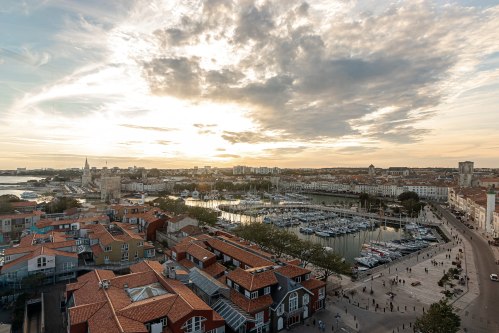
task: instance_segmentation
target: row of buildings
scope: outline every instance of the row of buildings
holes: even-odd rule
[[[499,184],[499,178],[494,179],[487,179],[484,183],[494,183],[486,187],[454,187],[449,189],[448,202],[450,207],[464,215],[463,217],[464,221],[472,223],[480,230],[490,235],[495,238],[499,237],[499,198],[496,193],[495,188],[495,184]]]
[[[118,276],[108,270],[96,270],[79,277],[77,282],[66,285],[66,297],[68,332],[208,332],[212,333],[233,332],[276,332],[301,324],[316,312],[324,308],[326,294],[325,283],[314,278],[310,270],[297,265],[293,262],[280,261],[253,244],[223,232],[201,233],[199,229],[191,228],[190,232],[185,232],[185,237],[169,250],[165,263],[146,260],[130,266],[130,274]],[[107,319],[105,323],[100,323],[103,317]]]
[[[292,191],[320,191],[358,194],[363,193],[367,193],[374,196],[396,198],[402,193],[409,191],[415,192],[423,199],[442,201],[447,200],[448,194],[448,185],[442,182],[426,182],[420,181],[408,184],[401,185],[390,183],[384,183],[380,184],[372,183],[362,183],[350,182],[346,183],[323,180],[315,181],[280,181],[280,187],[285,190]]]

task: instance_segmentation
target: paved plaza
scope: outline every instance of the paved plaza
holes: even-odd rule
[[[356,281],[350,281],[348,277],[344,277],[340,281],[342,288],[338,296],[329,296],[326,304],[326,310],[319,313],[315,316],[316,323],[314,327],[312,320],[301,327],[294,329],[298,332],[319,332],[318,320],[324,321],[327,332],[413,332],[413,325],[417,317],[421,316],[429,307],[433,303],[445,298],[444,291],[448,289],[455,292],[449,301],[462,317],[466,317],[467,307],[479,296],[479,287],[472,248],[467,238],[460,234],[449,224],[445,222],[441,222],[427,209],[427,217],[430,222],[440,225],[443,231],[451,241],[447,243],[434,245],[429,248],[405,257],[395,262],[377,269],[373,275],[367,276]],[[450,288],[438,287],[438,282],[451,267],[456,267],[452,262],[461,261],[462,270],[461,276],[468,276],[468,281],[461,285],[457,279],[451,281],[454,286]],[[488,325],[484,318],[476,318],[473,328],[463,327],[462,332],[499,331],[499,329]]]

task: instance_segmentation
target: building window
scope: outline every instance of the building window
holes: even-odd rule
[[[245,294],[246,298],[249,298],[247,299],[251,298],[251,293],[247,290],[245,290]]]
[[[68,271],[72,270],[75,266],[74,263],[70,262],[64,262],[63,265],[63,271]]]
[[[129,253],[127,252],[122,252],[121,260],[124,261],[128,261],[129,259]]]
[[[206,320],[204,317],[200,317],[196,316],[198,317],[193,317],[188,320],[184,324],[181,328],[184,329],[184,333],[192,333],[196,332],[201,331],[202,327],[202,323]]]
[[[324,288],[320,288],[319,291],[319,297],[317,298],[321,299],[324,299],[325,295],[325,290]]]
[[[264,293],[265,295],[270,294],[271,290],[271,287],[269,286],[264,288]]]
[[[230,287],[232,287],[232,281],[228,279],[227,280],[227,285]]]
[[[253,291],[255,292],[251,292],[251,299],[255,299],[258,298],[258,291]]]
[[[297,283],[301,282],[301,276],[297,277],[296,278],[296,282],[299,282]]]
[[[5,262],[9,262],[10,260],[10,256],[5,256]]]
[[[139,241],[137,245],[138,247],[142,247],[144,244],[144,242],[143,241]]]
[[[305,276],[305,280],[309,280],[311,276],[310,272],[309,274],[308,272]]]
[[[112,251],[112,247],[110,244],[109,246],[105,246],[104,251],[105,252],[111,252]]]
[[[310,297],[309,299],[309,294],[304,294],[303,297],[303,303],[304,305],[308,305],[309,303]]]
[[[37,266],[40,267],[45,267],[47,263],[46,257],[39,257],[37,260]]]
[[[139,257],[138,251],[136,251],[134,257],[134,259],[138,259]]]
[[[128,251],[128,247],[129,249],[127,242],[126,244],[122,244],[121,246],[121,250],[124,251]]]
[[[106,255],[104,258],[105,263],[109,262],[109,256]]]
[[[11,280],[16,280],[17,276],[17,272],[11,272],[7,273],[7,279],[13,281]]]
[[[162,327],[166,327],[167,325],[167,317],[163,317],[165,318],[161,318]]]
[[[284,304],[280,304],[278,308],[277,309],[277,315],[280,316],[284,313]]]
[[[238,291],[239,291],[239,285],[236,283],[234,283],[233,288]]]
[[[264,321],[264,312],[262,311],[263,312],[256,313],[255,318],[256,322],[256,326],[262,325]]]
[[[294,292],[290,294],[289,301],[289,310],[290,312],[294,311],[298,309],[298,293],[296,292]]]

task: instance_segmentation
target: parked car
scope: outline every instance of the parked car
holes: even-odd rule
[[[416,286],[421,285],[421,282],[419,281],[415,281],[411,283],[411,286]]]
[[[497,274],[491,274],[490,276],[490,280],[493,281],[497,281],[495,282],[499,281],[499,278]]]

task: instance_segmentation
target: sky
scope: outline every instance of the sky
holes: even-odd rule
[[[476,167],[499,167],[499,1],[454,0],[444,1],[312,0],[308,1],[198,0],[122,0],[118,1],[82,0],[1,0],[0,8],[0,169],[83,166],[86,156],[91,166],[133,166],[179,168],[206,165],[224,167],[236,165],[290,167],[357,167],[362,166],[457,167],[458,161],[473,160]]]

